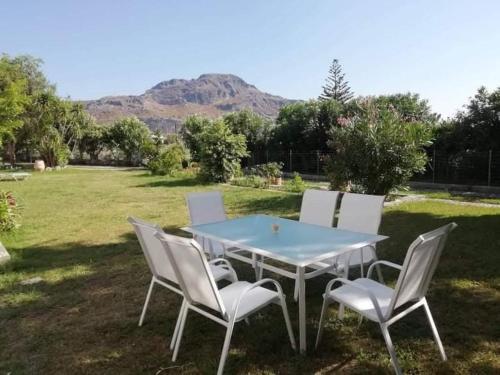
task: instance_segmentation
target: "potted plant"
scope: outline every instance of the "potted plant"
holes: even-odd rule
[[[283,163],[271,162],[266,164],[261,165],[259,169],[260,169],[263,176],[264,177],[269,180],[269,184],[274,185],[282,185],[282,173]]]

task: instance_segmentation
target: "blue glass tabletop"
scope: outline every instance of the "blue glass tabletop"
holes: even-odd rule
[[[265,215],[251,215],[215,223],[188,226],[182,229],[193,234],[222,242],[228,245],[233,246],[298,266],[303,266],[381,241],[387,238],[386,236],[369,234],[349,231],[303,223],[298,221]]]

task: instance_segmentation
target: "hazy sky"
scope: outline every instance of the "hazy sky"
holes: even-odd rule
[[[318,97],[332,58],[340,60],[352,88],[356,94],[367,95],[412,91],[429,100],[434,110],[446,116],[455,113],[482,84],[491,89],[500,87],[500,0],[428,0],[286,1],[229,0],[225,1],[124,0],[46,1],[2,0],[0,4],[0,52],[11,54],[31,54],[45,60],[44,70],[51,81],[57,84],[59,94],[77,99],[88,99],[117,94],[139,94],[160,81],[172,78],[194,78],[203,73],[233,73],[262,90],[289,98],[304,99]]]

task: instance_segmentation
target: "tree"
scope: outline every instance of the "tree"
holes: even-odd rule
[[[334,59],[329,69],[329,74],[323,87],[323,92],[318,99],[324,100],[333,99],[339,102],[345,103],[354,97],[349,84],[345,79],[345,75],[342,71],[342,67],[337,59]]]
[[[131,164],[138,164],[142,158],[142,152],[144,149],[146,143],[151,141],[150,132],[146,124],[135,117],[128,117],[116,121],[109,130],[108,135],[108,144],[113,148],[120,150],[125,156],[127,162]]]
[[[192,159],[199,162],[200,158],[201,142],[199,138],[201,134],[207,127],[211,126],[211,120],[207,118],[196,115],[188,116],[185,120],[181,132],[181,137],[187,147],[190,151]]]
[[[13,139],[15,129],[19,128],[23,124],[22,117],[25,111],[29,99],[26,92],[27,88],[26,80],[21,76],[14,65],[10,63],[5,57],[0,58],[0,145],[7,138]]]
[[[233,134],[231,130],[223,120],[216,120],[210,125],[206,127],[200,135],[200,150],[201,174],[206,180],[214,182],[227,182],[239,172],[241,159],[248,155],[246,148],[246,140],[244,135],[240,134]]]
[[[481,87],[470,101],[465,108],[438,130],[438,137],[436,147],[441,150],[451,153],[457,153],[477,151],[500,150],[500,87],[490,93],[485,87]]]
[[[427,161],[427,157],[424,147],[430,145],[432,134],[430,127],[420,122],[407,121],[391,106],[379,104],[375,99],[365,99],[358,103],[359,108],[357,114],[350,118],[338,118],[340,126],[332,128],[330,146],[334,154],[327,160],[327,170],[332,189],[347,189],[352,185],[358,190],[370,194],[387,194],[393,189],[406,184],[413,174],[423,172]]]
[[[270,137],[272,122],[247,109],[227,114],[223,117],[223,120],[229,127],[234,134],[242,134],[245,136],[247,144],[247,148],[250,152],[254,152],[259,149],[263,149],[266,147]]]
[[[312,152],[317,150],[324,151],[328,150],[327,142],[329,138],[329,133],[331,128],[337,125],[336,119],[344,114],[347,106],[335,100],[327,100],[321,101],[311,100],[307,102],[299,102],[288,105],[281,108],[276,121],[277,125],[274,129],[270,142],[274,147],[287,152],[290,148],[295,152]]]
[[[99,154],[107,147],[107,140],[108,138],[107,133],[109,129],[108,127],[96,124],[95,122],[91,122],[84,130],[78,146],[81,158],[85,152],[89,155],[91,162],[97,162],[99,158]]]

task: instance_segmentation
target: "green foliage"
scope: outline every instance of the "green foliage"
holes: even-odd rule
[[[270,162],[265,164],[255,165],[252,169],[256,175],[269,179],[270,178],[277,178],[281,177],[282,173],[283,163],[274,162]]]
[[[136,165],[142,161],[143,153],[147,143],[151,141],[150,132],[146,124],[135,117],[128,117],[116,121],[109,130],[107,136],[107,141],[111,148],[120,150],[125,156],[127,162]]]
[[[244,135],[246,139],[247,149],[251,152],[255,151],[259,149],[264,149],[267,145],[271,136],[272,124],[270,121],[255,113],[247,109],[230,113],[224,116],[223,120],[228,126],[234,134],[240,134]]]
[[[78,144],[79,150],[82,156],[84,152],[88,154],[92,162],[96,162],[99,158],[99,154],[106,148],[108,136],[106,135],[110,128],[92,122],[83,130],[81,138]]]
[[[311,100],[307,102],[298,102],[283,107],[280,111],[276,120],[277,126],[274,128],[271,143],[275,149],[279,149],[285,151],[291,149],[295,152],[310,152],[315,150],[326,151],[328,150],[327,142],[329,138],[330,130],[337,125],[337,118],[344,115],[347,106],[335,100],[325,100],[321,101]]]
[[[292,179],[286,181],[285,186],[285,190],[291,192],[301,193],[305,191],[306,189],[306,184],[298,173],[294,173]]]
[[[184,148],[180,143],[174,143],[169,145],[164,148],[153,158],[148,162],[148,168],[152,174],[157,175],[172,175],[176,171],[181,169],[183,161],[186,159],[186,152]]]
[[[27,88],[27,82],[13,64],[4,56],[0,58],[0,143],[6,138],[11,138],[15,129],[19,127],[23,124],[22,117],[29,99],[26,92]]]
[[[353,98],[353,94],[349,85],[348,81],[345,80],[345,75],[342,71],[342,67],[337,59],[334,59],[329,69],[329,74],[323,87],[323,92],[318,99],[325,100],[330,100],[332,99],[344,104]]]
[[[200,153],[201,173],[202,177],[209,181],[216,182],[227,182],[239,172],[241,158],[248,155],[246,148],[246,141],[245,136],[240,134],[235,135],[224,121],[220,120],[216,120],[204,129],[199,137],[200,143]]]
[[[427,161],[427,157],[423,147],[430,145],[431,131],[429,127],[419,122],[407,122],[392,106],[382,105],[371,99],[365,99],[358,103],[359,109],[357,115],[351,118],[339,118],[339,127],[332,128],[330,146],[335,154],[327,161],[327,169],[332,188],[339,190],[347,189],[352,184],[358,186],[365,192],[371,194],[387,194],[393,189],[405,184],[414,173],[423,172]]]
[[[381,106],[392,107],[397,112],[398,112],[402,120],[408,122],[420,122],[431,126],[435,126],[439,123],[440,115],[431,111],[431,108],[427,100],[421,99],[419,95],[414,93],[406,93],[402,94],[382,95],[372,98],[377,106]]]
[[[436,149],[452,154],[459,154],[472,151],[477,151],[500,150],[500,87],[490,93],[485,87],[481,87],[476,94],[465,107],[465,109],[457,114],[453,119],[444,123],[436,132],[437,139],[436,144]]]
[[[184,142],[186,146],[190,151],[192,159],[195,161],[200,161],[201,143],[200,136],[205,129],[211,126],[211,120],[201,116],[195,115],[193,116],[188,116],[184,122],[180,133],[181,137]]]
[[[256,175],[248,175],[242,177],[231,180],[231,184],[234,185],[243,187],[262,188],[267,188],[269,185],[268,180]]]
[[[0,191],[0,232],[8,231],[16,228],[19,226],[18,221],[18,210],[17,203],[15,198],[11,192]]]

